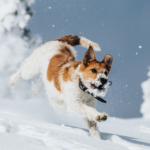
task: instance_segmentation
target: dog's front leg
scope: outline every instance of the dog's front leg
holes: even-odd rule
[[[107,114],[103,113],[99,113],[96,109],[86,105],[81,102],[82,101],[76,100],[70,100],[72,101],[67,101],[67,111],[71,113],[76,113],[81,115],[85,118],[87,118],[91,121],[97,122],[97,121],[101,122],[99,121],[105,121],[107,118]]]
[[[100,138],[100,132],[99,132],[97,127],[97,123],[93,121],[91,121],[87,118],[85,118],[85,120],[88,126],[89,132],[91,136],[91,137],[96,138]]]

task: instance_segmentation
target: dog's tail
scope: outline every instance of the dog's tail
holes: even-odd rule
[[[83,37],[76,36],[70,35],[66,35],[68,36],[65,36],[55,40],[56,41],[64,42],[72,46],[75,46],[80,45],[86,48],[89,48],[89,46],[93,46],[91,47],[96,51],[101,51],[101,50],[98,44],[95,43]]]

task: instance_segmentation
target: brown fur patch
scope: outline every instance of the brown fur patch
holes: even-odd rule
[[[72,53],[70,49],[66,46],[62,46],[60,50],[60,51],[65,58],[64,59],[61,64],[62,65],[72,61],[75,61],[75,57]]]
[[[61,68],[60,64],[63,60],[64,59],[63,55],[59,54],[55,55],[51,58],[48,68],[47,73],[47,79],[50,81],[54,80],[54,86],[55,86],[57,90],[61,92],[60,83],[59,79]]]
[[[65,82],[69,80],[72,81],[72,77],[71,77],[74,70],[76,70],[79,64],[81,64],[81,62],[79,61],[74,61],[71,65],[70,67],[66,67],[63,71],[63,75],[62,73],[63,77],[63,79]]]
[[[78,69],[76,68],[80,65],[79,64],[83,63],[80,61],[76,61],[72,63],[71,66],[73,69]]]
[[[60,51],[60,54],[57,54],[53,56],[50,60],[50,61],[47,72],[47,79],[50,81],[54,80],[54,86],[55,86],[57,90],[61,92],[61,88],[59,78],[60,74],[61,76],[62,67],[66,64],[72,61],[75,61],[75,57],[72,53],[70,49],[66,46],[62,46],[59,51]],[[71,76],[69,75],[71,75],[69,71],[70,70],[69,67],[66,67],[63,71],[62,76],[63,74],[63,78],[65,81],[70,80],[71,80]]]
[[[63,79],[65,82],[69,80],[71,81],[72,80],[71,77],[71,72],[70,67],[66,67],[63,71],[63,75],[62,73]]]
[[[62,37],[58,39],[56,39],[56,41],[65,42],[70,45],[73,46],[81,45],[80,44],[80,37],[76,36],[69,35]]]

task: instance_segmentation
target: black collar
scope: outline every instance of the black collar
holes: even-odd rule
[[[86,90],[88,89],[82,82],[80,78],[79,79],[79,87],[82,91],[87,93],[91,95],[97,99],[98,100],[104,103],[106,103],[106,101],[105,100],[101,98],[96,96],[96,97],[93,95],[94,94],[87,91]]]

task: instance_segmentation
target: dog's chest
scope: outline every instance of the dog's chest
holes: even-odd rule
[[[81,95],[81,101],[86,104],[86,103],[90,103],[88,102],[92,101],[93,97],[90,95],[84,92],[82,92]]]
[[[62,93],[64,97],[63,100],[64,98],[64,102],[66,98],[68,98],[72,101],[73,100],[81,101],[83,103],[87,103],[93,99],[93,98],[90,94],[86,94],[88,93],[82,91],[79,86],[79,83],[77,82],[68,82],[64,84],[63,85],[63,91]]]

